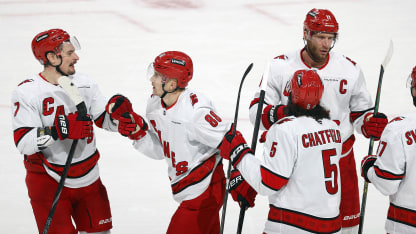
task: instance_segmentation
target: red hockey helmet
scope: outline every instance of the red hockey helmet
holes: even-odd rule
[[[191,58],[186,54],[182,52],[178,51],[168,51],[163,53],[156,57],[153,64],[154,70],[162,74],[163,78],[162,82],[165,83],[170,79],[177,79],[179,88],[185,88],[188,84],[188,82],[192,79],[193,73],[193,64]]]
[[[60,45],[64,42],[70,40],[70,35],[65,31],[61,29],[51,29],[40,33],[36,35],[32,41],[32,51],[37,60],[43,65],[47,63],[47,59],[46,55],[48,52],[52,52],[57,54],[58,55],[60,54],[59,45]]]
[[[319,104],[324,90],[324,86],[319,76],[315,71],[311,70],[297,70],[294,74],[291,80],[290,85],[291,99],[293,103],[302,108],[308,110],[315,108],[315,106]]]
[[[407,87],[411,88],[416,87],[416,66],[415,66],[412,71],[407,80]]]
[[[332,12],[326,9],[318,9],[314,8],[307,13],[304,23],[304,30],[307,30],[309,33],[314,32],[318,32],[333,33],[337,35],[339,28],[338,23],[335,17],[332,13]]]

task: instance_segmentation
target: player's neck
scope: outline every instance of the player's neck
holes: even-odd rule
[[[53,84],[58,84],[58,78],[62,76],[61,74],[57,72],[55,68],[46,67],[41,73],[42,77],[46,79],[49,82]]]
[[[301,54],[303,61],[310,67],[314,68],[318,68],[318,69],[324,66],[327,62],[328,57],[324,60],[320,62],[317,62],[311,58],[311,57],[306,50],[307,49],[304,49]]]
[[[177,100],[183,91],[183,90],[178,89],[178,90],[174,91],[176,92],[168,93],[164,98],[163,96],[163,101],[166,106],[166,107],[170,107],[171,106],[175,103],[176,103]]]

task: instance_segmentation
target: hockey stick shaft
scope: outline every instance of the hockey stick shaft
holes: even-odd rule
[[[385,58],[382,64],[381,64],[378,83],[376,97],[374,109],[374,115],[378,113],[380,97],[383,77],[385,69],[391,58],[393,51],[393,44],[391,40],[389,46],[389,47]],[[363,190],[362,199],[359,228],[358,233],[362,234],[363,230],[364,219],[366,203],[367,199],[368,187],[368,183],[369,182],[365,181]],[[374,154],[373,153],[374,138],[370,137],[369,147],[368,151],[368,155]]]
[[[263,109],[264,100],[265,94],[265,85],[267,85],[269,70],[270,65],[271,64],[267,63],[265,68],[264,75],[264,80],[262,80],[262,85],[259,97],[259,100],[256,114],[256,118],[253,132],[251,148],[254,153],[256,150],[257,141],[260,125],[261,116]],[[245,212],[248,208],[246,204],[242,204],[240,208],[239,219],[237,229],[237,234],[241,234],[245,215]]]
[[[246,77],[251,70],[253,66],[252,62],[247,68],[245,71],[240,83],[237,100],[233,125],[232,134],[233,138],[234,137],[236,133],[238,116],[240,97],[241,91],[243,83]],[[228,182],[230,178],[231,170],[231,162],[229,162],[227,172],[227,180],[224,198],[222,214],[221,219],[220,233],[223,234],[224,230],[224,225],[226,212],[228,197],[229,190],[228,189]]]
[[[67,176],[78,141],[79,140],[74,140],[72,144],[66,161],[65,166],[60,179],[51,207],[48,214],[47,220],[46,220],[42,234],[47,234],[49,230],[56,208],[67,177]],[[61,77],[58,82],[66,92],[71,99],[76,105],[78,112],[79,116],[83,116],[87,115],[87,111],[86,106],[81,97],[76,87],[72,84],[71,80],[67,77]]]

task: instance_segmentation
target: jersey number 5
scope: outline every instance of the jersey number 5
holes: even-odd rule
[[[331,164],[331,160],[329,159],[333,156],[336,156],[336,150],[334,149],[329,149],[327,150],[323,150],[322,153],[324,172],[325,179],[324,179],[327,192],[330,194],[336,194],[338,191],[338,169],[336,164]]]

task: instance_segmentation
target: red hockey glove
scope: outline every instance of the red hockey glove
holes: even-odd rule
[[[287,106],[285,105],[267,105],[263,112],[261,116],[261,120],[265,128],[268,129],[276,122],[281,119],[287,116],[286,112]]]
[[[233,125],[230,130],[226,133],[219,147],[218,148],[220,151],[220,155],[225,159],[230,160],[233,166],[236,167],[236,166],[246,154],[250,152],[253,153],[249,146],[247,144],[244,138],[240,132],[238,131],[235,132],[235,136],[232,136],[232,131],[234,127]]]
[[[77,111],[76,113],[71,113],[66,117],[64,114],[56,116],[54,124],[55,126],[55,132],[52,128],[53,133],[51,134],[56,134],[54,138],[63,140],[67,138],[72,139],[79,139],[88,138],[88,143],[92,142],[93,136],[93,123],[89,116],[79,116]]]
[[[111,97],[106,106],[106,112],[111,115],[110,116],[112,119],[119,120],[122,114],[126,112],[131,113],[133,112],[132,105],[130,101],[125,96],[117,94],[112,97]]]
[[[379,112],[375,115],[372,114],[374,113],[367,113],[364,117],[364,122],[362,126],[362,132],[364,136],[368,138],[370,137],[374,137],[376,139],[374,140],[379,140],[384,129],[388,122],[387,116],[384,114]]]
[[[139,115],[134,112],[133,111],[130,115],[126,112],[122,114],[119,120],[118,130],[121,135],[126,136],[133,140],[138,140],[145,136],[148,129],[148,126],[144,119]]]
[[[233,170],[230,175],[229,190],[231,194],[234,201],[239,202],[240,208],[241,206],[250,207],[254,207],[255,203],[254,204],[257,193],[244,179],[241,174],[238,170]]]
[[[371,183],[368,178],[367,175],[368,170],[373,166],[377,158],[377,156],[375,155],[368,155],[364,157],[361,163],[361,175],[367,182]]]

